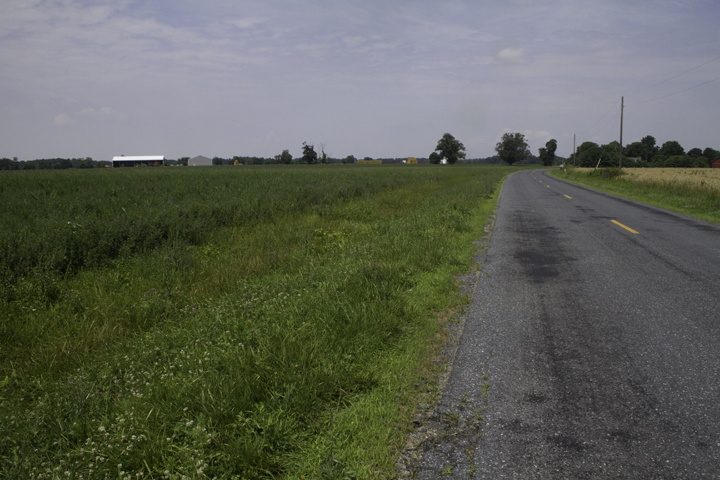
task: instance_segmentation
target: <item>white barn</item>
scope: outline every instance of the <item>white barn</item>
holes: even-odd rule
[[[188,160],[188,166],[212,166],[213,164],[211,159],[207,157],[203,156],[197,156]]]
[[[165,156],[115,156],[112,160],[112,168],[121,167],[150,166],[162,166],[165,160]]]

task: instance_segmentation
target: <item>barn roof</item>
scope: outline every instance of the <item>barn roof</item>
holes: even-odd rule
[[[165,160],[165,157],[161,155],[162,156],[117,156],[113,157],[112,161],[161,161]]]

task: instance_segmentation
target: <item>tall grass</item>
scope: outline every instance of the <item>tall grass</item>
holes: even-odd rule
[[[353,168],[256,167],[252,168],[224,167],[206,169],[128,169],[116,170],[5,172],[0,178],[0,199],[5,208],[0,224],[0,304],[9,316],[0,327],[0,343],[11,356],[15,344],[23,349],[54,336],[62,346],[91,330],[93,341],[86,342],[86,348],[108,337],[122,336],[127,332],[147,329],[192,301],[185,285],[198,283],[190,276],[195,264],[205,262],[225,239],[210,240],[217,231],[235,228],[242,232],[255,225],[276,223],[289,216],[313,212],[322,213],[335,203],[372,194],[413,182],[442,178],[447,172],[418,169],[385,169],[369,171]],[[242,244],[232,251],[224,249],[225,256],[243,257],[241,270],[231,261],[220,266],[223,276],[264,271],[266,260],[276,263],[289,254],[287,241],[283,246],[276,241],[277,250],[246,257]],[[164,304],[151,307],[140,302],[146,290],[163,287]],[[161,283],[142,281],[155,272],[164,272]],[[213,274],[208,278],[209,288],[226,277]],[[65,322],[57,320],[67,315],[82,316],[81,321]],[[83,315],[87,308],[100,309],[101,314]],[[49,350],[54,362],[66,356]],[[76,274],[83,277],[78,286],[72,281]],[[258,242],[255,234],[247,242]],[[108,268],[103,275],[94,274]]]
[[[137,183],[155,177],[156,191],[165,192],[182,182],[183,188],[170,224],[178,233],[74,268],[61,270],[37,261],[25,272],[9,268],[14,296],[5,296],[0,378],[10,378],[0,392],[0,477],[14,478],[391,478],[394,449],[399,446],[412,399],[411,387],[421,369],[433,369],[429,359],[438,341],[438,313],[460,304],[453,275],[470,267],[473,245],[493,207],[497,183],[512,169],[486,167],[426,168],[384,166],[377,169],[327,168],[187,171],[180,169],[99,173],[97,183],[81,175],[57,177],[58,184],[72,193],[76,181],[89,187],[104,180],[108,197],[94,190],[103,209],[77,221],[78,226],[117,212],[112,185],[126,183],[125,218],[150,229],[161,224]],[[256,205],[255,214],[227,213],[228,222],[209,221],[197,212],[211,204],[214,189],[225,203]],[[31,176],[0,177],[6,191],[31,198]],[[183,236],[181,218],[195,218],[206,226],[199,237]],[[44,223],[37,217],[15,232],[23,236]],[[41,295],[46,282],[59,292],[53,300]],[[234,194],[221,191],[230,178],[248,188],[232,187]],[[68,217],[53,217],[55,209],[45,210],[58,226]],[[36,178],[48,190],[49,176]],[[5,223],[23,226],[17,217]],[[252,203],[245,190],[256,192]]]
[[[623,169],[623,175],[610,175],[594,174],[593,169],[568,168],[564,170],[554,170],[549,172],[556,177],[603,191],[685,214],[716,223],[720,223],[720,188],[718,188],[718,175],[711,169],[676,168],[656,169]]]
[[[202,171],[197,169],[150,169],[36,171],[4,173],[0,178],[0,196],[5,212],[0,219],[0,264],[5,286],[17,278],[39,271],[65,276],[89,268],[107,265],[109,261],[152,250],[168,242],[196,245],[204,243],[208,235],[219,228],[251,225],[284,213],[294,213],[363,195],[372,195],[387,187],[400,185],[417,179],[419,172],[384,170],[380,175],[349,168],[328,168],[312,171],[298,167],[262,168],[218,167]],[[53,292],[41,292],[52,302]]]

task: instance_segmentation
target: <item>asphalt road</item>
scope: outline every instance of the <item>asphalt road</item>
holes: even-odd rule
[[[494,230],[443,398],[428,427],[441,433],[428,443],[413,478],[424,479],[586,479],[720,479],[720,228],[667,211],[562,182],[539,171],[522,171],[509,176],[503,187]]]

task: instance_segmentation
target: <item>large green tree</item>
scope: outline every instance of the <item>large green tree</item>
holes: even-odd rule
[[[645,161],[647,161],[649,157],[648,149],[647,146],[640,142],[634,142],[624,147],[624,157],[630,157],[634,158],[641,157]]]
[[[687,156],[694,158],[695,158],[703,156],[703,152],[701,149],[697,148],[693,148],[687,152]]]
[[[665,156],[669,156],[684,155],[685,153],[683,147],[676,141],[668,141],[663,144],[660,150],[660,154]]]
[[[292,156],[289,151],[289,150],[285,149],[287,150],[283,150],[281,154],[279,159],[282,163],[286,164],[290,164],[292,161]]]
[[[317,160],[318,156],[314,149],[314,145],[309,145],[305,142],[303,142],[302,152],[303,151],[302,161],[308,164],[314,164]]]
[[[554,139],[549,140],[544,147],[539,149],[539,155],[541,163],[545,166],[551,166],[555,159],[555,152],[557,148],[557,141]]]
[[[465,159],[465,146],[452,135],[446,132],[438,142],[435,150],[441,158],[445,158],[448,163],[452,164],[456,163],[458,159]]]
[[[651,162],[658,153],[660,148],[656,144],[656,139],[652,136],[649,135],[642,138],[640,143],[646,147],[645,154],[642,159],[648,162]]]
[[[577,147],[576,154],[577,165],[581,167],[595,167],[603,155],[602,151],[599,145],[594,142],[586,141]]]
[[[720,152],[712,148],[709,147],[704,150],[703,149],[703,154],[702,156],[706,158],[711,162],[720,157]]]
[[[518,132],[514,133],[506,133],[502,135],[501,142],[497,142],[495,149],[500,159],[511,165],[515,163],[531,157],[532,155],[523,134]]]

